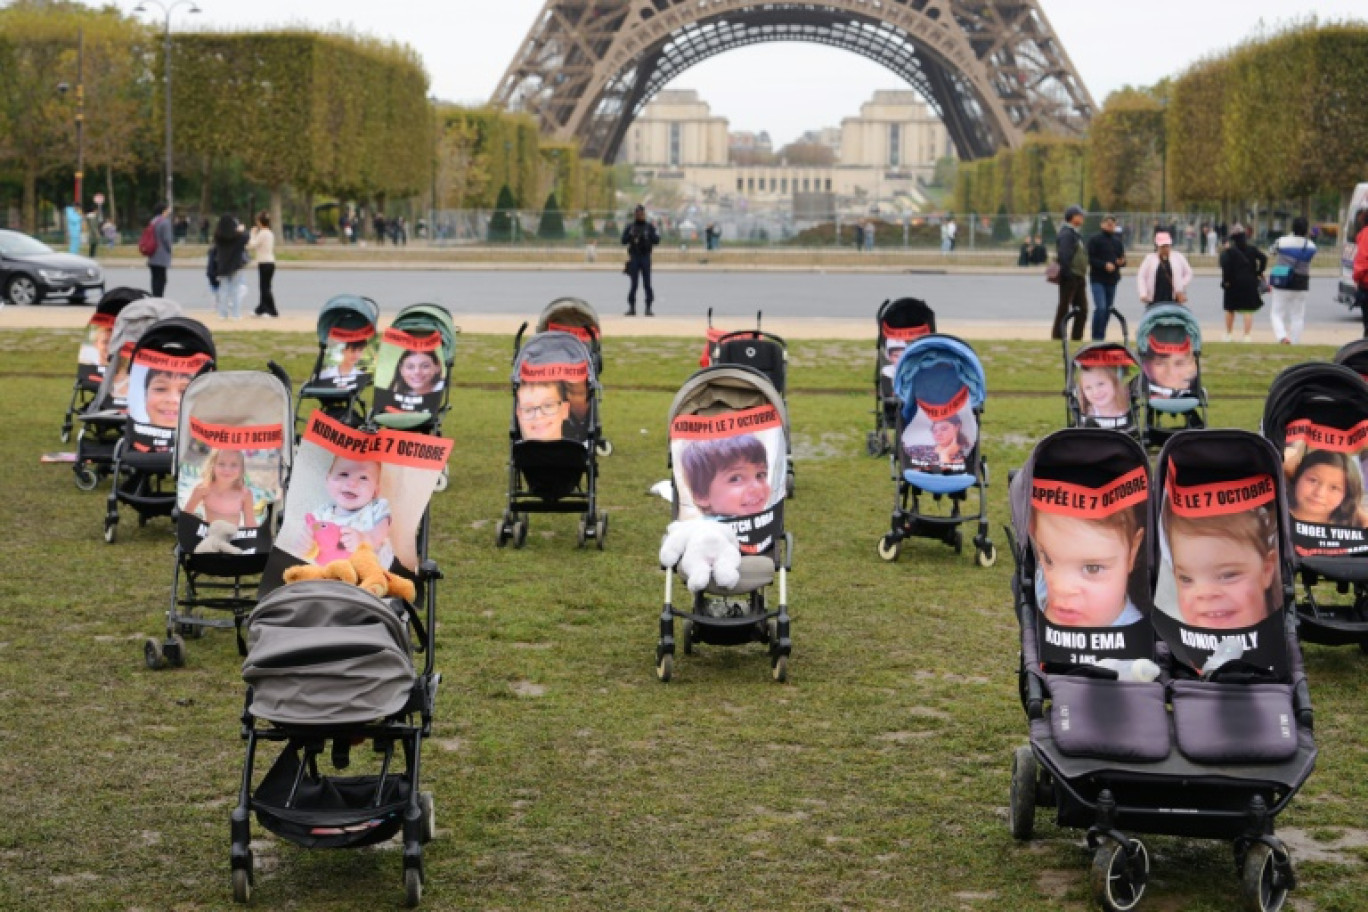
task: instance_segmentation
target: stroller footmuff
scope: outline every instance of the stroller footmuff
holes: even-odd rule
[[[248,611],[255,605],[260,576],[266,565],[293,451],[289,378],[274,364],[271,371],[206,372],[191,381],[182,398],[175,445],[176,515],[175,565],[164,640],[146,639],[143,655],[149,668],[178,667],[185,663],[185,637],[198,639],[210,627],[239,629]],[[232,612],[227,618],[206,617],[204,610]]]
[[[1160,447],[1177,430],[1207,427],[1207,395],[1201,380],[1201,330],[1195,315],[1185,306],[1177,304],[1154,304],[1147,308],[1142,317],[1137,332],[1137,348],[1142,370],[1140,381],[1141,398],[1144,402],[1144,443],[1150,447]]]
[[[656,655],[657,676],[664,682],[673,678],[676,618],[683,620],[682,641],[686,655],[698,644],[731,645],[759,642],[767,646],[774,680],[787,681],[791,645],[786,576],[791,569],[793,541],[784,524],[785,487],[770,480],[784,477],[789,451],[787,415],[781,395],[761,372],[741,366],[719,365],[699,371],[687,381],[676,396],[669,413],[670,465],[673,471],[672,523],[661,550],[666,585]],[[673,592],[676,571],[687,579],[689,609],[675,608]],[[778,605],[768,607],[768,590],[778,580]]]
[[[1031,839],[1038,807],[1052,808],[1060,827],[1084,829],[1094,855],[1090,881],[1094,899],[1103,910],[1131,910],[1139,904],[1151,873],[1152,855],[1136,833],[1230,840],[1248,908],[1278,910],[1295,882],[1290,853],[1274,833],[1274,821],[1309,776],[1315,759],[1310,703],[1285,587],[1289,543],[1278,515],[1282,492],[1276,455],[1265,441],[1242,431],[1205,431],[1175,435],[1160,454],[1158,480],[1151,479],[1143,448],[1131,438],[1105,430],[1070,429],[1042,440],[1012,483],[1016,607],[1022,642],[1019,692],[1031,739],[1012,756],[1009,825],[1015,839]]]
[[[577,544],[582,549],[591,539],[600,551],[604,549],[609,519],[597,506],[598,455],[601,430],[598,408],[600,392],[590,350],[572,333],[547,330],[531,336],[515,355],[511,379],[513,394],[506,508],[496,530],[496,544],[501,548],[511,541],[516,549],[525,546],[531,513],[578,513]]]
[[[375,301],[363,296],[344,294],[329,299],[320,311],[316,325],[319,348],[312,371],[300,390],[294,424],[296,436],[301,432],[309,414],[315,408],[321,409],[332,418],[357,427],[364,421],[367,410],[362,399],[371,383],[374,368],[375,342],[380,311]]]
[[[116,317],[109,338],[105,343],[107,360],[100,372],[99,388],[80,415],[81,428],[78,433],[76,458],[73,466],[76,487],[84,491],[93,491],[112,470],[115,447],[123,436],[126,421],[130,358],[138,341],[149,327],[162,320],[181,315],[181,307],[171,300],[147,298],[134,301],[123,306]]]
[[[1123,343],[1095,342],[1081,347],[1071,354],[1069,347],[1069,323],[1083,319],[1082,311],[1072,310],[1067,316],[1061,330],[1065,381],[1066,418],[1068,427],[1094,427],[1115,430],[1139,438],[1141,431],[1140,413],[1143,406],[1136,390],[1139,362],[1128,346],[1128,326],[1120,312],[1112,312],[1122,327]]]
[[[901,298],[893,301],[885,300],[879,308],[876,319],[878,328],[874,377],[875,410],[875,428],[866,435],[866,450],[871,457],[886,456],[893,451],[900,403],[893,387],[894,372],[898,360],[911,341],[936,332],[935,313],[924,301],[913,298]]]
[[[1295,573],[1302,590],[1297,605],[1300,637],[1305,640],[1328,645],[1356,644],[1368,652],[1368,503],[1365,499],[1364,462],[1368,457],[1368,385],[1352,368],[1339,364],[1309,363],[1286,368],[1273,382],[1266,402],[1262,425],[1263,434],[1283,455],[1283,473],[1288,485],[1288,515],[1295,555]],[[1321,582],[1332,584],[1341,596],[1351,596],[1347,603],[1335,604],[1335,596],[1316,589]]]
[[[897,415],[897,452],[889,457],[896,490],[890,531],[878,539],[877,550],[882,560],[897,561],[906,538],[923,537],[942,542],[961,554],[963,541],[962,523],[978,523],[973,541],[977,563],[986,568],[996,563],[997,551],[989,537],[986,495],[989,469],[981,451],[981,422],[986,396],[986,378],[976,354],[966,342],[947,335],[927,335],[910,343],[897,362],[894,375],[894,391],[900,404]],[[927,510],[926,498],[936,504],[948,500],[949,510]],[[969,491],[975,490],[977,503],[973,512],[966,512]]]
[[[243,676],[248,686],[241,729],[246,751],[237,805],[231,816],[231,862],[234,899],[246,903],[255,884],[250,820],[302,848],[356,848],[401,836],[404,893],[409,907],[418,905],[424,888],[423,845],[434,836],[435,806],[431,793],[421,790],[421,744],[430,734],[440,676],[432,663],[438,566],[427,557],[427,506],[451,449],[450,440],[387,429],[354,429],[315,411],[302,438],[291,475],[284,518],[262,579],[261,599],[249,617]],[[315,567],[352,563],[365,551],[386,570],[415,584],[414,601],[384,596],[338,579],[316,579]],[[258,774],[258,752],[268,743],[279,747],[263,774]]]
[[[194,319],[175,317],[151,325],[139,340],[128,361],[127,388],[127,408],[123,436],[114,448],[113,484],[105,506],[104,539],[109,544],[115,543],[120,504],[131,507],[137,514],[140,528],[153,517],[174,515],[176,503],[173,476],[174,451],[181,396],[193,378],[202,371],[214,370],[215,348],[209,329]]]
[[[148,297],[148,292],[136,289],[121,287],[106,291],[87,325],[86,334],[78,351],[78,364],[70,401],[63,419],[60,435],[62,442],[68,442],[76,418],[90,407],[101,387],[106,367],[110,360],[112,334],[118,315],[128,303]]]

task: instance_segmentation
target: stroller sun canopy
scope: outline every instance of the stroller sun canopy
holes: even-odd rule
[[[918,412],[918,401],[924,404],[947,404],[963,393],[967,395],[968,405],[977,410],[983,406],[987,393],[986,377],[979,359],[968,344],[949,336],[933,335],[914,340],[906,349],[896,366],[893,384],[895,394],[903,403],[903,418],[908,421]]]

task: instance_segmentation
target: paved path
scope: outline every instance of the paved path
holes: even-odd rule
[[[607,335],[699,335],[710,306],[719,325],[743,327],[762,309],[766,328],[794,338],[872,337],[873,313],[883,299],[907,295],[921,297],[933,306],[943,329],[972,338],[1045,338],[1054,312],[1056,289],[1044,283],[1038,272],[976,274],[665,270],[656,273],[658,318],[624,319],[626,276],[601,269],[518,270],[343,268],[283,264],[276,274],[276,297],[284,320],[244,320],[234,328],[310,329],[320,304],[336,293],[357,293],[375,298],[387,315],[408,303],[431,301],[449,306],[466,332],[512,332],[523,319],[532,319],[548,301],[560,296],[582,297],[600,310]],[[1362,335],[1358,317],[1334,302],[1335,279],[1317,277],[1312,280],[1305,342],[1339,344]],[[167,294],[214,327],[219,326],[202,270],[181,264],[171,270]],[[86,309],[49,305],[39,308],[0,310],[0,326],[79,325],[89,316]],[[1215,275],[1198,275],[1191,290],[1191,305],[1212,340],[1222,332],[1219,285]],[[106,273],[109,285],[146,286],[146,268],[111,266]],[[1117,304],[1122,313],[1137,317],[1141,309],[1129,274],[1118,289]],[[1273,342],[1266,308],[1255,317],[1255,341]],[[247,312],[257,301],[255,269],[250,271]]]

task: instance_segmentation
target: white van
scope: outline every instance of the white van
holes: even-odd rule
[[[1358,213],[1368,207],[1368,183],[1359,183],[1353,191],[1349,205],[1346,211],[1346,220],[1341,229],[1340,272],[1337,295],[1337,302],[1352,308],[1356,298],[1356,288],[1352,275],[1353,264],[1356,254],[1356,247],[1353,229]]]

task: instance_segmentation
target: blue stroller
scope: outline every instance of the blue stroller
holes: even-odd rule
[[[981,451],[980,429],[986,394],[986,378],[980,361],[970,345],[953,336],[933,334],[912,341],[898,360],[893,379],[894,392],[901,404],[897,414],[895,452],[890,457],[896,491],[890,531],[879,538],[877,549],[882,560],[897,561],[904,538],[923,537],[943,542],[961,554],[963,542],[961,524],[974,522],[979,526],[973,540],[978,565],[990,568],[997,560],[997,550],[989,538],[986,496],[988,465]],[[935,503],[948,501],[949,510],[923,511],[925,496]],[[977,491],[977,506],[970,512],[964,512],[970,489]]]
[[[1202,346],[1201,330],[1195,315],[1185,306],[1177,304],[1155,304],[1146,309],[1138,326],[1136,347],[1141,363],[1141,397],[1144,402],[1144,441],[1148,447],[1161,447],[1176,430],[1207,427],[1207,394],[1202,384],[1200,363]]]

